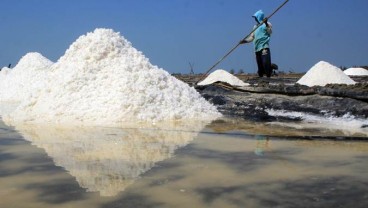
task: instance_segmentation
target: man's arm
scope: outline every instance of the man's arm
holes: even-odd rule
[[[254,32],[249,35],[249,36],[244,39],[243,39],[239,42],[240,44],[249,43],[253,41],[254,39]],[[255,25],[254,28],[256,27]]]

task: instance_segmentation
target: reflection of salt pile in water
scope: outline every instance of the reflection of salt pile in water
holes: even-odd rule
[[[24,138],[32,142],[32,144],[44,149],[49,156],[54,160],[55,165],[62,167],[75,177],[80,186],[91,192],[99,192],[103,196],[113,196],[124,190],[136,180],[139,176],[153,167],[157,162],[162,161],[172,156],[177,148],[184,146],[194,139],[205,123],[193,123],[187,126],[188,130],[184,129],[168,130],[130,129],[106,128],[74,128],[70,129],[54,128],[46,128],[31,126],[17,126],[16,129],[23,134]]]
[[[128,41],[110,29],[96,29],[93,33],[89,33],[78,38],[69,48],[64,55],[51,68],[50,78],[42,91],[34,94],[20,105],[16,111],[6,117],[11,121],[26,121],[36,123],[52,123],[98,125],[119,125],[123,122],[174,120],[187,119],[213,119],[220,115],[215,107],[209,103],[193,88],[173,77],[167,72],[151,64],[147,58],[133,47]]]
[[[54,63],[52,62],[38,53],[32,52],[34,53],[29,53],[22,57],[17,65],[12,69],[7,68],[2,70],[0,82],[0,89],[2,89],[0,95],[0,101],[20,101],[29,95],[35,93],[42,88],[46,80],[49,67]]]
[[[231,85],[236,86],[247,86],[250,84],[246,83],[245,83],[233,75],[226,71],[221,69],[219,69],[210,74],[207,78],[197,84],[200,85],[208,85],[212,84],[216,82],[225,82]]]
[[[310,87],[315,86],[324,86],[328,84],[346,84],[350,85],[356,83],[352,79],[345,74],[344,74],[342,70],[335,66],[323,61],[320,61],[309,70],[302,78],[298,80],[297,84],[305,85]]]
[[[348,69],[347,69],[343,72],[347,75],[352,76],[368,76],[368,70],[363,68],[350,68]]]

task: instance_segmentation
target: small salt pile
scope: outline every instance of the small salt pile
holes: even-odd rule
[[[330,64],[330,63],[324,61],[320,61],[311,68],[302,78],[297,81],[298,84],[305,85],[310,87],[315,86],[324,86],[328,84],[346,84],[350,85],[355,84],[355,81],[354,81],[349,77],[339,68]]]
[[[131,43],[117,33],[110,29],[97,29],[93,32],[82,36],[73,43],[62,57],[51,67],[51,71],[43,90],[25,99],[15,111],[6,117],[10,123],[15,122],[47,123],[77,125],[119,126],[125,123],[134,123],[142,121],[152,122],[163,121],[175,121],[185,119],[212,120],[221,115],[214,106],[206,101],[195,89],[178,80],[165,71],[151,64],[147,58],[139,51],[134,48]]]
[[[233,86],[249,86],[249,84],[247,83],[245,83],[233,75],[226,71],[222,69],[219,69],[208,75],[208,77],[202,81],[197,84],[200,85],[208,85],[212,84],[216,82],[225,82]]]
[[[0,72],[0,82],[5,79],[6,75],[11,71],[11,69],[7,67],[3,67]]]
[[[35,52],[31,52],[22,57],[16,66],[12,69],[6,68],[1,71],[0,80],[0,89],[2,89],[0,96],[0,101],[15,102],[20,101],[27,97],[31,94],[42,88],[45,82],[49,68],[53,63],[39,53]]]
[[[346,69],[344,72],[346,75],[351,76],[368,76],[368,70],[363,68],[348,68],[350,69]]]

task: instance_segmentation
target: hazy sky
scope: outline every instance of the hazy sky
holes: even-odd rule
[[[29,52],[38,52],[49,59],[55,62],[62,56],[67,48],[81,35],[100,27],[113,29],[119,32],[150,59],[151,63],[160,67],[172,73],[189,73],[189,62],[193,63],[195,73],[204,72],[223,56],[230,49],[251,30],[255,22],[251,17],[257,10],[261,9],[268,15],[285,0],[0,0],[1,5],[0,20],[1,29],[0,36],[0,66],[7,66],[10,62],[14,66],[22,56]],[[275,15],[270,21],[273,25],[273,35],[271,41],[272,62],[278,64],[280,69],[284,71],[305,72],[321,59],[338,66],[368,65],[368,0],[290,0],[288,4]],[[249,73],[256,73],[256,65],[252,45],[242,45],[222,63],[217,67],[228,70],[233,69],[237,72],[240,68]]]

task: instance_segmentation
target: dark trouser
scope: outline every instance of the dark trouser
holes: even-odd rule
[[[272,70],[271,65],[271,57],[270,50],[269,48],[265,48],[260,51],[256,52],[256,59],[258,67],[258,73],[259,77],[263,77],[263,76],[265,73],[267,77],[271,77]]]

